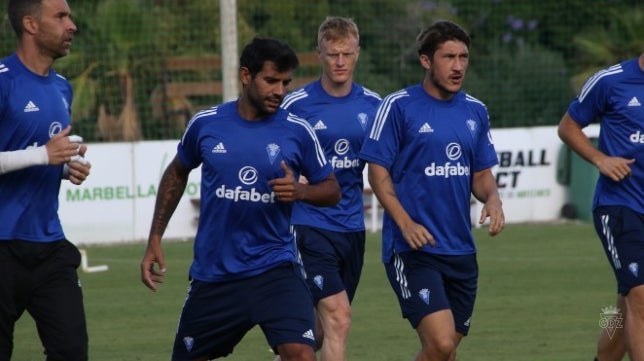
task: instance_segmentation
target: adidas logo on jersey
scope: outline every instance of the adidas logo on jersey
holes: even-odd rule
[[[322,120],[319,120],[314,126],[314,130],[326,130],[327,128],[327,127]]]
[[[308,330],[302,334],[302,337],[312,340],[315,340],[315,338],[312,330],[310,329]]]
[[[425,123],[419,130],[418,132],[421,133],[433,133],[434,131],[428,123]]]
[[[39,111],[39,108],[31,101],[29,101],[25,107],[24,110],[24,112],[35,112]]]
[[[641,106],[641,104],[637,98],[638,97],[634,97],[628,102],[627,106],[631,107],[640,106]]]
[[[212,149],[212,153],[227,153],[227,151],[224,146],[222,142],[220,142]]]

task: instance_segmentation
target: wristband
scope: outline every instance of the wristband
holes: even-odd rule
[[[41,146],[37,147],[32,147],[22,150],[4,152],[0,152],[0,174],[8,173],[14,171],[33,166],[42,165],[47,165],[49,161],[47,150],[45,146]]]

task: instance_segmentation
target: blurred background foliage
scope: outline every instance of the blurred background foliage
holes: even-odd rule
[[[315,51],[318,24],[329,14],[354,18],[360,28],[361,54],[355,80],[382,95],[421,81],[423,75],[414,48],[415,36],[426,26],[437,19],[450,19],[460,24],[472,35],[471,60],[464,90],[487,104],[493,127],[520,127],[556,124],[587,77],[601,68],[635,56],[644,51],[644,6],[640,0],[575,0],[559,1],[457,0],[447,1],[400,0],[237,0],[237,26],[239,49],[255,35],[270,36],[284,40],[299,52]],[[218,0],[68,0],[79,30],[70,55],[57,61],[54,69],[72,81],[75,93],[73,112],[75,131],[89,141],[125,141],[171,139],[180,137],[187,118],[205,104],[215,104],[222,101],[217,91],[194,98],[169,96],[165,89],[173,80],[216,81],[221,79],[221,72],[214,67],[200,66],[170,74],[165,64],[167,60],[176,57],[200,58],[221,53],[220,9]],[[0,28],[0,56],[7,56],[15,50],[16,39],[6,19],[6,0],[0,0],[3,22]]]

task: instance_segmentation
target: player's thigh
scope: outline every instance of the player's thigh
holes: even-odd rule
[[[626,310],[629,317],[629,322],[638,322],[640,325],[640,327],[644,327],[644,285],[640,285],[630,289],[628,294],[624,297],[626,306],[627,304]]]
[[[405,252],[393,256],[391,261],[385,264],[386,273],[391,286],[397,296],[403,317],[409,321],[415,330],[425,316],[441,310],[449,309],[450,305],[444,287],[441,272],[431,264],[431,256],[423,252]]]
[[[337,326],[343,323],[347,329],[350,325],[351,311],[351,307],[346,291],[341,292],[321,299],[316,306],[316,310],[320,318],[324,319],[324,324],[328,324],[330,322]]]
[[[340,276],[341,259],[333,243],[333,237],[330,233],[318,228],[306,226],[295,226],[295,232],[298,249],[306,274],[306,281],[310,289],[315,305],[321,299],[340,292],[344,290],[344,285]]]
[[[10,360],[13,346],[13,335],[15,323],[22,315],[29,301],[29,296],[31,292],[31,271],[24,267],[14,253],[15,242],[9,241],[2,241],[0,244],[0,274],[2,278],[0,282],[0,360]]]
[[[619,293],[625,295],[633,288],[644,284],[644,271],[639,273],[639,265],[644,263],[644,215],[636,212],[626,207],[616,206],[599,207],[593,212],[595,228],[604,248],[606,254],[617,278]]]
[[[254,325],[250,318],[249,300],[254,298],[251,280],[239,280],[227,282],[207,282],[196,280],[191,280],[186,299],[183,306],[173,348],[172,360],[191,360],[205,357],[208,359],[226,356],[232,353],[234,348]]]
[[[304,344],[315,348],[315,317],[312,298],[308,287],[296,265],[286,265],[274,269],[266,273],[261,283],[256,284],[253,293],[256,300],[252,306],[253,323],[259,324],[270,346],[276,351],[278,346],[284,344]]]
[[[350,301],[352,300],[358,285],[364,260],[365,238],[364,232],[337,232],[306,226],[296,226],[296,234],[299,253],[306,271],[307,279],[315,303],[324,298],[346,291]]]
[[[425,348],[429,348],[433,349],[438,347],[443,350],[452,350],[456,345],[456,338],[454,330],[455,329],[454,320],[450,309],[443,309],[424,316],[420,321],[416,329],[424,349]]]
[[[477,290],[478,280],[478,267],[476,254],[467,254],[469,255],[442,256],[444,262],[443,273],[444,284],[454,319],[456,331],[463,335],[467,335],[470,329],[471,319],[474,308]]]
[[[77,268],[80,263],[80,254],[75,246],[67,241],[59,241],[45,262],[38,267],[34,274],[36,282],[30,304],[27,309],[34,319],[42,342],[49,360],[86,360],[88,352],[88,338],[81,285],[77,273]]]
[[[358,231],[356,232],[351,232],[343,233],[343,239],[342,243],[344,247],[343,257],[343,265],[341,271],[341,275],[350,303],[355,296],[360,279],[364,263],[364,259],[366,236],[364,231]]]

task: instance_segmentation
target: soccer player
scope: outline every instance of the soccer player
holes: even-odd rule
[[[352,19],[341,17],[328,17],[319,27],[317,38],[317,51],[322,70],[321,77],[287,96],[281,106],[307,120],[315,130],[327,157],[333,166],[342,192],[342,200],[333,207],[316,207],[303,202],[295,202],[293,211],[292,222],[295,227],[297,244],[307,275],[307,281],[311,290],[316,308],[318,331],[318,344],[322,343],[321,350],[321,360],[346,361],[346,342],[351,322],[350,304],[354,297],[362,269],[365,249],[365,230],[363,196],[363,176],[364,162],[359,159],[358,155],[367,131],[370,127],[381,99],[379,95],[353,82],[353,75],[360,51],[358,27]]]
[[[498,161],[491,137],[488,111],[483,103],[462,91],[464,77],[468,68],[470,37],[460,26],[448,21],[438,21],[421,32],[417,39],[417,49],[424,76],[422,83],[394,92],[384,98],[360,156],[369,163],[369,182],[385,211],[382,234],[382,258],[390,283],[398,298],[402,314],[417,332],[422,346],[415,361],[455,360],[458,343],[468,332],[476,294],[478,273],[475,247],[470,224],[470,199],[471,193],[484,204],[479,222],[483,223],[489,216],[489,235],[497,235],[504,227],[504,215],[494,176],[490,170]]]
[[[0,61],[0,276],[0,360],[10,360],[12,355],[14,326],[25,310],[32,316],[37,327],[47,360],[88,360],[88,339],[82,293],[77,273],[81,258],[78,249],[66,239],[58,214],[58,199],[61,179],[68,179],[75,184],[80,184],[87,178],[91,166],[83,157],[88,148],[78,139],[69,138],[71,119],[72,89],[68,81],[51,69],[55,60],[68,54],[77,28],[71,18],[71,10],[65,0],[9,0],[7,10],[8,17],[18,40],[16,52]],[[21,359],[29,358],[20,354]]]
[[[142,282],[154,291],[166,270],[161,244],[162,235],[185,189],[190,171],[201,164],[201,199],[199,223],[194,245],[194,258],[189,272],[190,286],[182,312],[173,350],[172,360],[205,360],[227,356],[253,326],[260,325],[271,347],[285,360],[300,360],[311,361],[315,359],[315,322],[312,299],[297,259],[294,237],[290,229],[291,211],[296,200],[320,206],[332,206],[340,200],[340,189],[315,133],[306,121],[280,108],[298,61],[294,51],[280,40],[256,38],[242,50],[239,73],[242,86],[241,98],[197,113],[190,121],[177,149],[177,154],[161,178],[146,252],[141,263]],[[297,181],[300,175],[305,176],[310,182],[304,185]]]
[[[595,227],[617,280],[618,306],[623,299],[625,319],[624,335],[630,359],[634,361],[644,361],[644,271],[640,276],[639,265],[644,263],[644,162],[644,52],[638,58],[630,59],[602,70],[588,79],[578,96],[571,103],[558,126],[559,137],[573,150],[599,170],[600,174],[596,185],[592,207]],[[600,337],[597,360],[621,360],[619,339],[615,339],[617,352],[610,352],[611,343]],[[581,130],[597,119],[600,123],[600,131],[597,148]]]

